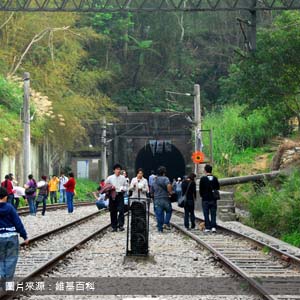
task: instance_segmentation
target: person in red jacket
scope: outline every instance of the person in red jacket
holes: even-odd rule
[[[73,213],[73,200],[75,188],[76,182],[74,178],[74,174],[71,172],[70,171],[68,178],[69,176],[69,180],[64,184],[64,186],[66,189],[66,195],[67,201],[68,213]]]
[[[14,193],[13,188],[12,179],[8,174],[7,176],[6,174],[5,179],[1,184],[1,186],[5,188],[7,191],[8,196],[7,197],[7,202],[12,204],[13,206],[14,202]]]

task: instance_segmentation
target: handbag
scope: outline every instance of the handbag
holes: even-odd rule
[[[217,190],[212,190],[212,194],[213,198],[215,201],[220,200],[220,192]]]
[[[184,206],[187,200],[186,195],[188,191],[191,184],[191,182],[190,182],[185,193],[178,199],[178,206],[182,208],[184,208]]]
[[[36,192],[36,188],[34,187],[30,187],[25,189],[25,194],[28,195],[32,195]]]
[[[169,195],[169,199],[171,202],[172,203],[177,202],[178,201],[177,197],[178,198],[176,193],[173,193]]]

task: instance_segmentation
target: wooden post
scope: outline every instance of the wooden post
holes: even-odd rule
[[[31,172],[31,157],[30,148],[31,144],[30,125],[30,74],[27,72],[25,72],[23,77],[24,85],[23,111],[23,173],[23,179],[25,184],[27,181],[27,177]]]

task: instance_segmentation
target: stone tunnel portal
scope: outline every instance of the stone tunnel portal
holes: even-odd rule
[[[152,170],[156,171],[159,166],[165,166],[167,169],[167,175],[172,181],[174,177],[175,178],[180,177],[182,178],[185,174],[185,162],[183,156],[180,152],[174,145],[170,145],[169,151],[164,150],[160,152],[156,152],[151,150],[150,144],[148,144],[140,150],[137,156],[135,165],[136,169],[141,168],[144,170],[144,177],[147,178],[150,176]]]

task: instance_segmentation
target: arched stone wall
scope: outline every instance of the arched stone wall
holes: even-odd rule
[[[109,173],[111,173],[113,164],[117,162],[124,166],[128,172],[130,177],[134,176],[136,171],[136,161],[140,151],[148,145],[151,140],[162,141],[168,141],[172,144],[172,149],[177,149],[183,159],[185,166],[185,174],[190,173],[193,169],[193,165],[191,159],[191,155],[193,151],[192,132],[191,123],[188,122],[184,114],[178,113],[157,113],[135,112],[123,112],[118,115],[119,122],[110,128],[109,136],[112,140],[109,146]],[[183,174],[178,175],[182,176]]]

